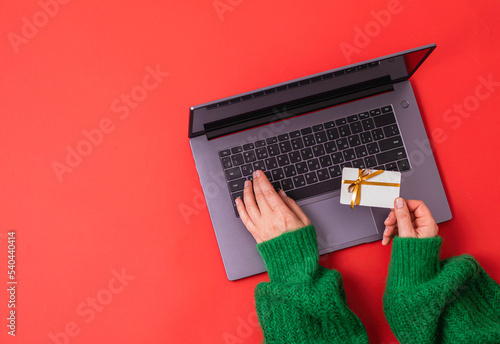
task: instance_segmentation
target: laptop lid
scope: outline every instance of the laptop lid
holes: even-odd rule
[[[335,69],[274,85],[250,92],[245,93],[196,106],[190,108],[189,138],[205,134],[209,140],[218,137],[290,117],[307,113],[351,101],[393,90],[393,84],[410,78],[436,47],[435,43],[425,46]],[[281,116],[276,118],[277,109],[287,109],[280,112]]]

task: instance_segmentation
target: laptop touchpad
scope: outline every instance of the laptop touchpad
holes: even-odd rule
[[[364,242],[363,238],[375,235],[378,233],[369,207],[364,207],[356,206],[352,211],[349,206],[340,204],[340,197],[335,197],[302,206],[303,210],[310,219],[316,230],[318,241],[319,250],[330,248],[330,251],[350,246]]]

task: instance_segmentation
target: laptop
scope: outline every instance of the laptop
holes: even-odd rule
[[[315,226],[320,254],[382,239],[387,209],[355,206],[354,210],[339,203],[342,168],[347,167],[392,170],[402,172],[401,197],[424,200],[438,223],[451,219],[451,212],[409,79],[437,46],[433,44],[425,46],[315,74],[199,105],[190,108],[189,141],[228,280],[236,280],[266,271],[265,266],[256,248],[256,242],[241,222],[235,206],[235,198],[242,195],[244,180],[251,179],[253,170],[262,169],[276,190],[282,189],[299,204]]]

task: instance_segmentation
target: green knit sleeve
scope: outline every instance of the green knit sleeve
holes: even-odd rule
[[[393,242],[391,260],[384,299],[384,312],[393,332],[401,343],[416,343],[421,344],[434,343],[473,344],[500,343],[500,287],[481,267],[473,257],[464,255],[439,261],[439,252],[442,241],[440,237],[423,239],[396,237]]]
[[[338,271],[327,269],[319,265],[317,241],[314,226],[308,226],[296,231],[287,233],[269,241],[256,245],[263,258],[269,273],[270,282],[258,284],[255,290],[256,309],[264,335],[267,344],[282,343],[292,344],[297,343],[368,343],[368,338],[364,327],[358,318],[348,307],[342,284],[342,278]]]

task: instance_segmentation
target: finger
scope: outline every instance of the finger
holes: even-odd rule
[[[310,225],[311,223],[309,219],[297,203],[291,198],[287,196],[284,190],[280,190],[279,194],[284,202],[289,208],[300,220],[305,226]]]
[[[431,222],[435,222],[435,221],[430,211],[423,201],[419,200],[407,200],[407,204],[410,211],[414,213],[415,218],[417,218]]]
[[[396,218],[394,210],[392,210],[389,214],[387,218],[384,222],[385,226],[386,226],[383,235],[382,241],[382,245],[388,245],[393,237],[397,234],[397,225]]]
[[[254,195],[252,189],[252,182],[248,180],[246,181],[245,181],[243,194],[244,196],[244,204],[247,212],[250,218],[255,220],[256,219],[260,218],[260,211],[256,203]]]
[[[259,208],[261,213],[264,213],[269,212],[269,205],[266,198],[264,194],[265,190],[262,189],[262,184],[261,182],[263,177],[265,177],[264,173],[261,172],[263,171],[258,170],[253,173],[253,188],[255,196],[256,202]]]
[[[415,237],[415,233],[414,229],[412,225],[412,220],[409,211],[408,207],[404,199],[400,197],[396,198],[394,203],[395,207],[394,209],[397,221],[398,233],[400,237]]]
[[[237,198],[235,201],[240,218],[245,226],[254,237],[255,238],[254,232],[255,226],[255,225],[249,216],[247,211],[246,210],[245,205],[241,198]]]
[[[265,199],[265,203],[268,208],[267,210],[271,210],[286,206],[282,199],[277,193],[274,188],[265,175],[262,171],[259,170],[255,172],[256,177],[254,177],[254,184],[258,186],[260,191]],[[257,192],[256,195],[257,197]]]

